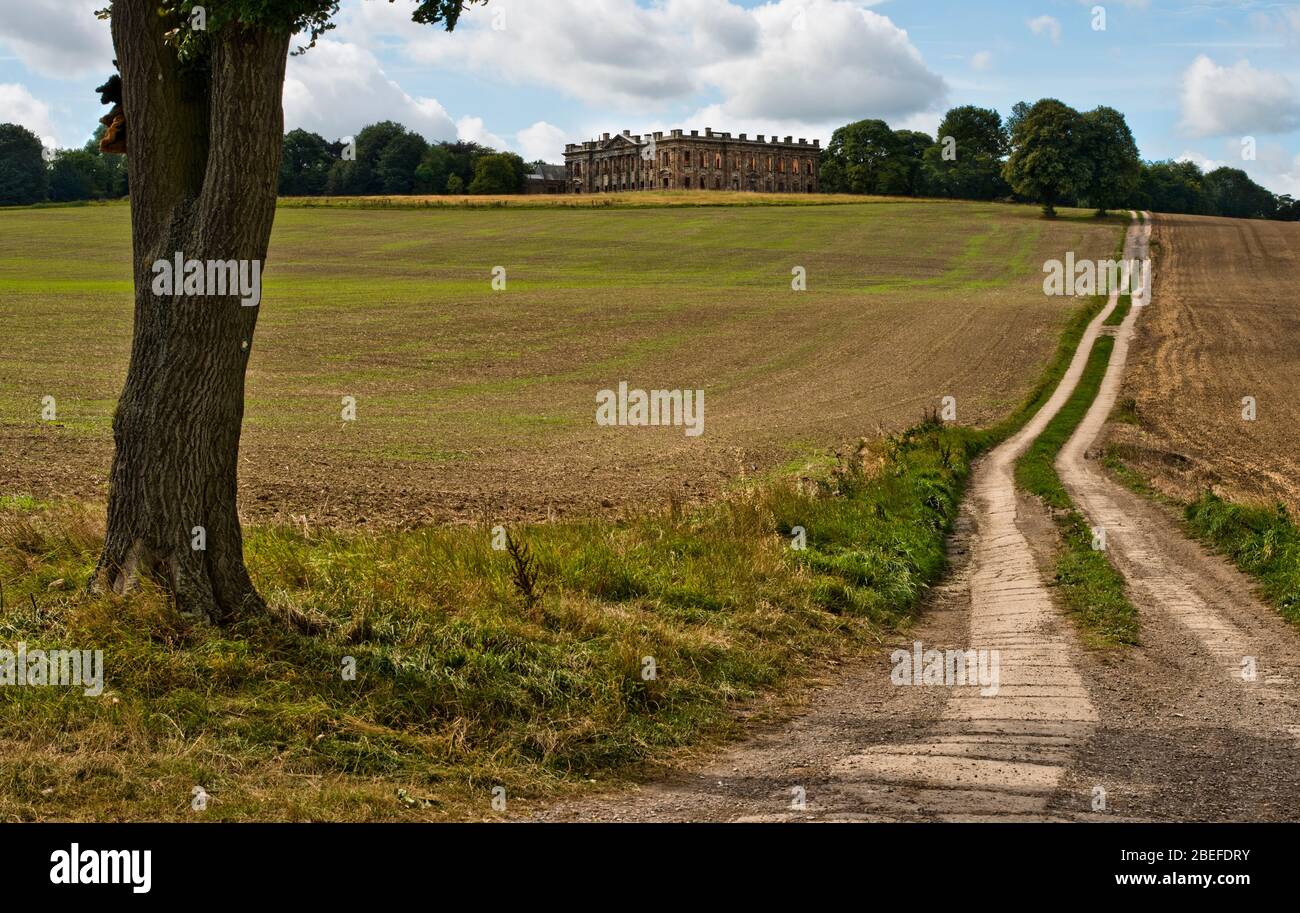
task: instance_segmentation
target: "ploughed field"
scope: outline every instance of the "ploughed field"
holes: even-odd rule
[[[567,208],[397,208],[351,203],[281,206],[263,279],[262,308],[249,371],[241,467],[241,507],[249,521],[289,519],[339,526],[518,519],[631,510],[647,504],[705,499],[736,478],[790,465],[817,450],[910,425],[951,395],[962,423],[984,423],[1006,415],[1021,401],[1053,350],[1074,301],[1042,294],[1043,264],[1048,259],[1112,257],[1117,223],[1074,211],[1045,222],[1034,206],[881,200],[794,205],[786,196],[776,205]],[[111,418],[129,355],[132,305],[128,206],[116,205],[0,211],[0,494],[103,501],[111,453]],[[1242,326],[1241,344],[1277,354],[1220,396],[1224,411],[1247,392],[1260,396],[1262,420],[1239,436],[1268,435],[1265,454],[1295,430],[1295,377],[1295,314],[1278,301],[1258,302],[1258,321]],[[688,436],[683,427],[605,427],[596,423],[597,394],[625,382],[633,390],[704,390],[703,434]],[[1295,274],[1295,243],[1255,234],[1239,254]],[[1201,231],[1281,231],[1285,227],[1226,222]],[[1178,245],[1202,236],[1179,224],[1161,229]],[[1278,425],[1290,376],[1290,432]],[[42,421],[43,397],[55,397],[57,421]],[[342,421],[343,397],[355,397],[355,421]],[[805,269],[807,291],[791,290],[794,268]],[[1271,331],[1289,318],[1290,336]],[[1236,325],[1225,302],[1222,326]]]
[[[1111,443],[1123,459],[1139,467],[1156,488],[1178,500],[1193,501],[1207,489],[1233,501],[1284,502],[1294,514],[1300,510],[1300,224],[1161,214],[1155,221],[1156,260],[1154,300],[1140,321],[1120,397],[1120,424],[1112,424]],[[1247,397],[1254,398],[1254,420],[1249,416]]]

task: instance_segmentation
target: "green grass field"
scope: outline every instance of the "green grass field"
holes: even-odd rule
[[[1096,257],[1113,248],[1116,222],[1077,212],[1044,222],[1030,206],[886,200],[814,205],[695,205],[568,208],[364,208],[355,201],[323,206],[283,205],[276,222],[250,371],[241,479],[247,516],[266,519],[300,516],[328,525],[526,518],[629,509],[675,496],[703,501],[731,482],[876,430],[906,428],[944,395],[957,396],[962,422],[992,422],[1012,410],[1052,351],[1071,303],[1041,295],[1041,264],[1070,250]],[[110,451],[110,419],[127,363],[131,307],[127,206],[120,204],[0,211],[0,446],[14,456],[0,468],[0,486],[10,494],[101,499]],[[594,394],[624,379],[633,387],[707,390],[706,432],[690,442],[676,429],[607,429],[594,425]],[[58,423],[39,422],[44,395],[58,403]],[[357,421],[340,421],[341,397],[357,397]],[[807,270],[807,292],[790,290],[795,266]],[[496,266],[505,268],[506,291],[490,288]]]

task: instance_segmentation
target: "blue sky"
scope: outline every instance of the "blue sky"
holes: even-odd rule
[[[335,137],[350,135],[369,121],[396,118],[432,140],[466,137],[558,162],[564,143],[620,130],[702,128],[827,138],[835,127],[863,117],[882,117],[893,125],[934,132],[944,109],[969,102],[1007,112],[1016,101],[1054,96],[1082,110],[1104,103],[1125,111],[1145,158],[1186,158],[1244,168],[1272,190],[1300,195],[1300,4],[1257,0],[754,0],[493,0],[469,13],[453,36],[410,23],[408,1],[344,0],[339,26],[314,50],[290,61],[285,100],[287,122]],[[0,121],[18,121],[60,147],[84,142],[101,112],[92,89],[108,74],[112,55],[107,26],[91,15],[106,0],[26,0],[0,9]],[[1256,159],[1243,159],[1244,137],[1255,138]],[[1094,28],[1096,6],[1104,7],[1105,30]]]

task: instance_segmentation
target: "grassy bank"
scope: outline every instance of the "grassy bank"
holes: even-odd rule
[[[1064,599],[1089,642],[1095,646],[1108,647],[1137,643],[1140,627],[1137,611],[1125,595],[1123,577],[1112,565],[1103,550],[1094,549],[1092,529],[1074,506],[1054,467],[1056,457],[1082,420],[1098,393],[1114,344],[1113,337],[1102,336],[1097,339],[1074,393],[1016,465],[1016,480],[1020,487],[1038,496],[1051,508],[1061,536],[1063,548],[1057,559],[1055,579]]]
[[[1300,624],[1300,530],[1282,505],[1272,508],[1235,504],[1208,492],[1184,509],[1187,525],[1194,536],[1224,554],[1243,571],[1261,581],[1264,596],[1292,623]]]
[[[303,532],[285,528],[250,530],[246,548],[253,577],[273,608],[303,611],[325,625],[326,637],[303,637],[270,617],[249,619],[228,630],[188,624],[174,615],[161,593],[146,591],[126,599],[89,597],[82,591],[102,538],[97,511],[11,500],[0,514],[0,573],[6,590],[0,644],[104,650],[106,692],[90,699],[75,688],[0,688],[0,814],[11,819],[191,818],[190,793],[198,785],[210,795],[207,819],[355,819],[486,815],[496,785],[513,797],[539,798],[575,780],[595,777],[728,732],[736,704],[791,681],[819,658],[863,647],[902,622],[944,566],[944,545],[976,445],[970,432],[930,422],[784,480],[751,486],[699,511],[668,510],[625,523],[564,522],[511,529],[516,555],[494,549],[489,528],[443,527],[392,533]],[[807,548],[794,547],[801,526]]]
[[[1282,504],[1270,507],[1237,503],[1207,491],[1191,503],[1169,496],[1155,488],[1146,474],[1128,462],[1126,448],[1110,445],[1103,462],[1111,477],[1132,491],[1183,513],[1185,532],[1228,558],[1240,569],[1260,582],[1262,595],[1290,622],[1300,625],[1300,528]],[[1111,421],[1129,421],[1139,425],[1139,419],[1113,415]]]

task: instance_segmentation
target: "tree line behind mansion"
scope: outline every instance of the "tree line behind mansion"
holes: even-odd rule
[[[568,144],[565,149],[565,193],[594,193],[649,190],[691,189],[789,193],[812,193],[818,189],[819,140],[766,138],[762,133],[751,139],[747,134],[732,135],[706,128],[703,135],[693,129],[687,136],[682,129],[635,136],[630,131],[579,144]]]

